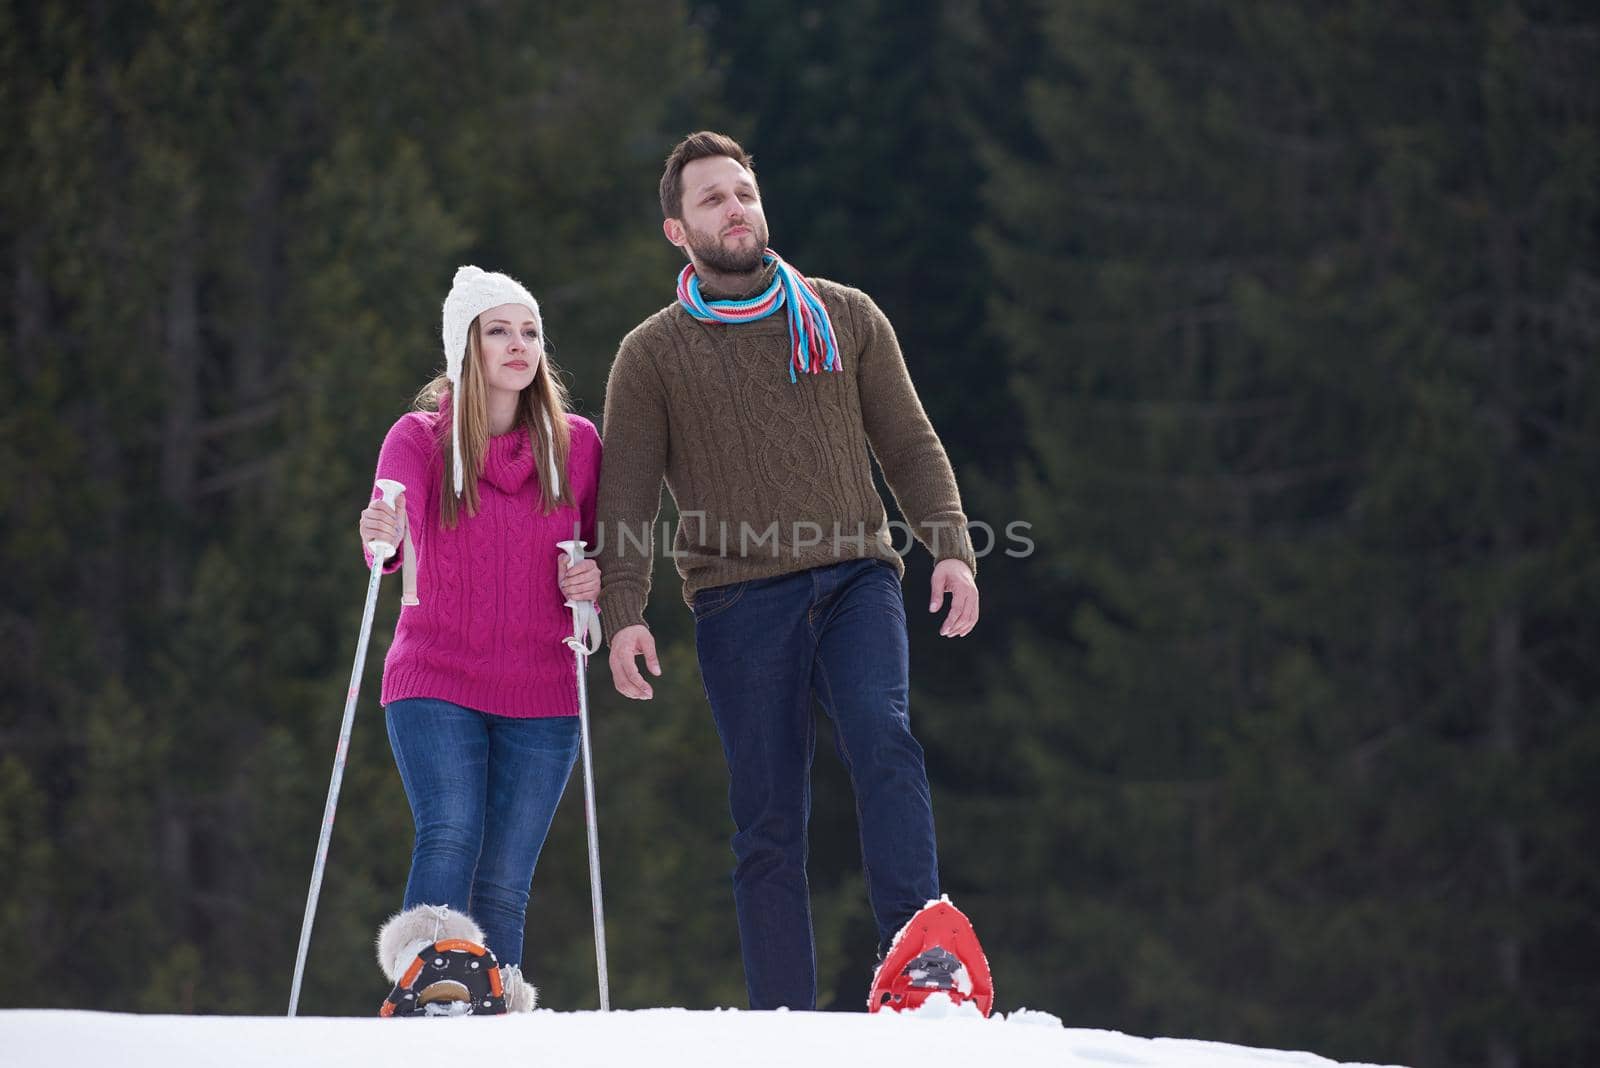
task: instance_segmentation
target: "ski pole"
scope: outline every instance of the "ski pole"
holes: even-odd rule
[[[598,649],[600,633],[592,602],[567,600],[565,604],[573,612],[574,634],[563,641],[574,651],[579,707],[581,755],[583,765],[584,793],[591,885],[591,898],[596,954],[600,1009],[609,1012],[609,991],[596,807],[593,780],[590,729],[587,703],[586,670],[588,656]],[[586,543],[580,539],[558,542],[558,547],[566,552],[569,564],[575,564],[582,559]]]
[[[350,679],[328,795],[326,800],[308,898],[302,926],[287,1016],[296,1016],[311,932],[324,872],[360,686],[384,563],[395,551],[394,547],[380,539],[367,543],[373,558],[355,658]],[[386,504],[393,508],[405,486],[391,479],[379,479],[376,483]]]

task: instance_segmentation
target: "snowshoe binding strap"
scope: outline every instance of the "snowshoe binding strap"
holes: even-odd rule
[[[380,1008],[380,1017],[471,1015],[495,1015],[507,1012],[499,967],[495,957],[486,947],[461,939],[449,939],[436,942],[422,949],[401,977]]]
[[[902,971],[902,975],[909,981],[909,985],[918,989],[951,991],[958,990],[963,966],[956,956],[940,946],[934,946],[911,960]]]

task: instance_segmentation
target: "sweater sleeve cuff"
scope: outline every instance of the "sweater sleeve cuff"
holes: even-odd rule
[[[386,558],[382,566],[382,573],[386,576],[394,573],[401,568],[404,549],[403,544],[395,550],[390,556]],[[374,555],[364,542],[362,548],[366,568],[369,572],[375,560]]]
[[[942,515],[924,521],[918,532],[937,563],[951,558],[965,563],[975,578],[977,573],[977,559],[971,535],[964,515],[958,513],[951,515]]]
[[[598,601],[602,631],[606,643],[609,647],[614,634],[629,626],[646,624],[643,615],[645,598],[634,591],[614,588],[602,591]]]

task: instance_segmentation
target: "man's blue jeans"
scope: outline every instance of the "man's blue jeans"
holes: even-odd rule
[[[815,745],[813,694],[834,723],[838,749],[853,783],[867,889],[883,953],[903,923],[938,893],[936,844],[923,751],[911,733],[908,710],[908,645],[904,604],[897,571],[885,562],[861,560],[703,590],[694,597],[697,649],[703,680],[730,771],[730,805],[735,824],[733,881],[750,1008],[816,1008],[815,948],[806,871],[811,766]]]
[[[469,914],[484,931],[487,944],[502,964],[520,963],[531,882],[536,863],[577,754],[580,727],[577,716],[522,719],[490,715],[439,700],[420,698],[392,702],[386,709],[387,731],[415,823],[415,842],[403,907],[439,903]]]

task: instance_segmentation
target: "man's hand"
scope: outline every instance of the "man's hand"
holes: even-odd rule
[[[623,628],[614,635],[610,644],[609,663],[614,687],[623,696],[640,700],[647,700],[653,697],[653,691],[638,669],[636,657],[642,653],[649,671],[659,678],[661,672],[653,636],[647,627],[640,623]],[[975,586],[972,594],[976,598]]]
[[[937,612],[942,606],[947,592],[951,598],[950,611],[939,632],[942,637],[963,637],[972,630],[979,618],[979,594],[972,571],[965,562],[955,559],[944,559],[937,564],[932,574],[930,612]]]

